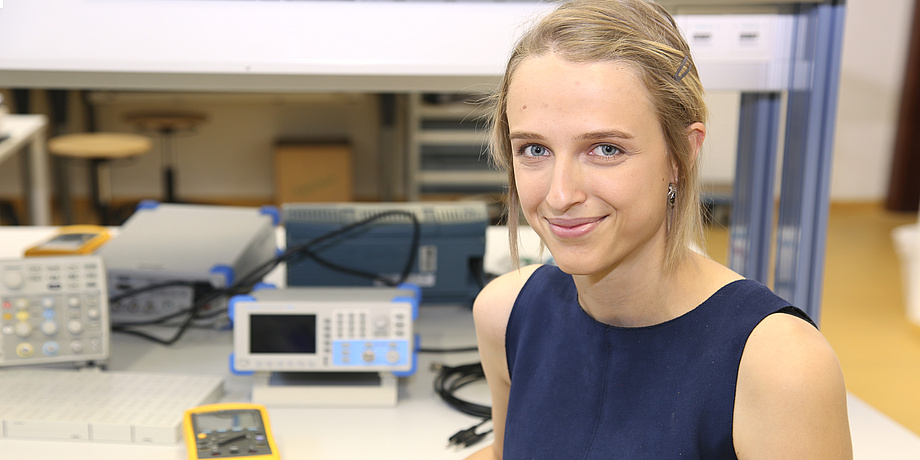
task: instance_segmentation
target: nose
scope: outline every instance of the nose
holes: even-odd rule
[[[560,212],[564,212],[573,206],[583,202],[585,198],[583,170],[577,159],[561,156],[554,164],[550,186],[545,201],[554,210]]]

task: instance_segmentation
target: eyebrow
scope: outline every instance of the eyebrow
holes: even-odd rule
[[[576,137],[576,140],[601,140],[613,138],[624,139],[633,139],[634,136],[625,132],[617,130],[612,130],[608,131],[601,131],[584,133]],[[530,140],[545,140],[545,137],[537,133],[518,131],[514,131],[508,134],[511,140],[523,139]]]

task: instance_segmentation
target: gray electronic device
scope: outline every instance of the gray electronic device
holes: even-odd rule
[[[275,257],[278,249],[275,229],[278,219],[277,209],[270,207],[260,208],[144,202],[124,224],[116,237],[105,245],[98,253],[104,260],[107,268],[109,293],[112,299],[129,292],[153,285],[176,281],[186,283],[147,291],[111,301],[111,319],[113,323],[132,323],[162,319],[189,309],[202,293],[231,285],[241,277]],[[207,305],[207,309],[221,308],[227,303],[224,296]]]
[[[235,296],[230,301],[230,314],[233,321],[233,354],[230,361],[233,373],[253,373],[251,400],[256,403],[275,406],[350,407],[360,406],[373,407],[394,406],[398,399],[398,378],[412,375],[417,367],[416,339],[412,330],[422,293],[418,286],[405,284],[397,287],[319,287],[257,288],[248,295]]]
[[[416,363],[413,323],[417,316],[421,293],[418,287],[409,284],[398,287],[294,287],[283,289],[268,288],[255,290],[251,294],[232,297],[230,304],[234,327],[234,356],[232,363],[234,371],[290,372],[395,372],[407,375],[414,372]]]
[[[68,256],[44,256],[0,261],[0,350],[0,366],[10,366],[73,362],[102,362],[109,358],[110,331],[105,270],[103,260],[96,255],[72,255]]]

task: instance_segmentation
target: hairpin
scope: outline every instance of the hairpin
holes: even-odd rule
[[[677,69],[673,77],[675,81],[679,82],[688,74],[691,69],[689,61],[689,56],[684,55],[683,59]]]

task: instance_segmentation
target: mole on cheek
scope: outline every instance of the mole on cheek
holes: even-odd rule
[[[527,106],[526,105],[522,105],[521,110],[526,110],[527,108]]]

